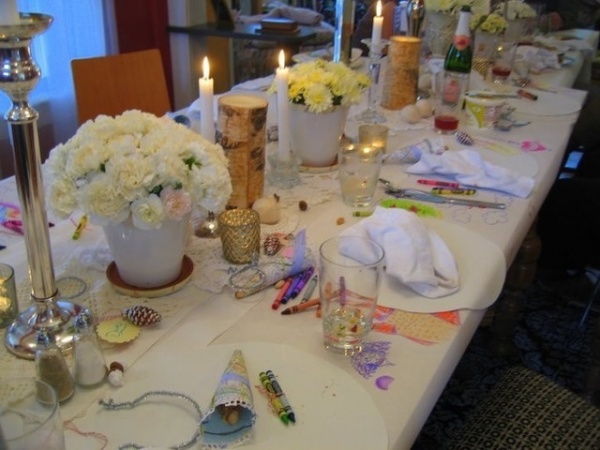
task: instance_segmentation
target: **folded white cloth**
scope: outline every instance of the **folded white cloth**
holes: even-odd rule
[[[438,174],[454,180],[461,184],[475,187],[495,190],[526,199],[533,189],[535,182],[533,178],[522,175],[514,171],[485,161],[476,150],[464,149],[457,151],[447,151],[439,155],[423,153],[415,164],[406,168],[406,172],[413,174]]]
[[[450,295],[459,289],[459,275],[454,257],[443,240],[435,233],[428,229],[422,221],[413,213],[401,209],[377,207],[372,215],[343,232],[342,235],[353,235],[368,238],[380,244],[385,249],[385,257],[386,273],[425,297],[434,298]],[[361,249],[347,249],[350,254],[345,255],[357,260],[361,259]]]
[[[517,49],[517,58],[521,58],[530,62],[530,70],[535,73],[539,73],[545,69],[559,70],[562,67],[559,59],[558,52],[542,48],[531,46],[519,46]]]
[[[323,21],[324,17],[323,15],[311,9],[305,8],[286,6],[279,6],[270,11],[267,15],[267,17],[278,17],[285,18],[296,21],[299,25],[310,25],[314,26],[318,25]]]

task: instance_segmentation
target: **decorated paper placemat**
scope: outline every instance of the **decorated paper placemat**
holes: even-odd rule
[[[396,309],[378,305],[375,312],[373,330],[383,333],[400,335],[423,345],[430,345],[445,342],[452,338],[460,324],[460,316],[458,311],[453,311],[428,314],[406,312]]]

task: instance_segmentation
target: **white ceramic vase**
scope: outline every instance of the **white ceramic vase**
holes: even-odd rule
[[[433,58],[445,58],[447,52],[452,42],[456,28],[458,19],[456,15],[448,14],[437,11],[433,11],[426,14],[425,41],[430,51]]]
[[[306,106],[302,105],[290,104],[290,135],[292,151],[299,157],[303,166],[314,167],[326,167],[335,165],[340,143],[350,106],[335,106],[330,111],[322,113],[313,113],[308,111]]]
[[[165,220],[160,228],[155,230],[142,230],[134,227],[130,219],[121,223],[112,223],[103,227],[104,232],[116,264],[121,280],[132,286],[143,288],[151,288],[163,286],[175,280],[181,272],[185,248],[189,234],[189,215],[186,215],[181,221]]]

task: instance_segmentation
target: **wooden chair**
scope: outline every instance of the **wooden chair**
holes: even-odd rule
[[[490,450],[521,449],[594,450],[600,448],[600,410],[587,402],[581,397],[557,384],[544,376],[524,367],[509,368],[500,381],[468,415],[465,425],[452,434],[444,450],[459,450],[486,449]]]
[[[161,116],[171,110],[171,106],[163,67],[160,52],[156,49],[107,56],[73,60],[71,64],[77,104],[78,120],[81,124],[102,114],[113,116],[118,115],[127,110],[135,109]]]

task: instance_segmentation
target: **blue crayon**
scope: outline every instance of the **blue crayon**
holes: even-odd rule
[[[274,374],[271,370],[267,370],[266,374],[271,385],[276,395],[280,398],[283,405],[287,414],[288,419],[293,423],[297,422],[296,421],[295,414],[292,409],[289,403]]]
[[[289,416],[283,403],[280,398],[276,393],[268,377],[265,372],[260,372],[259,377],[261,382],[268,392],[272,394],[271,402],[278,415],[280,419],[284,425],[289,425]]]

